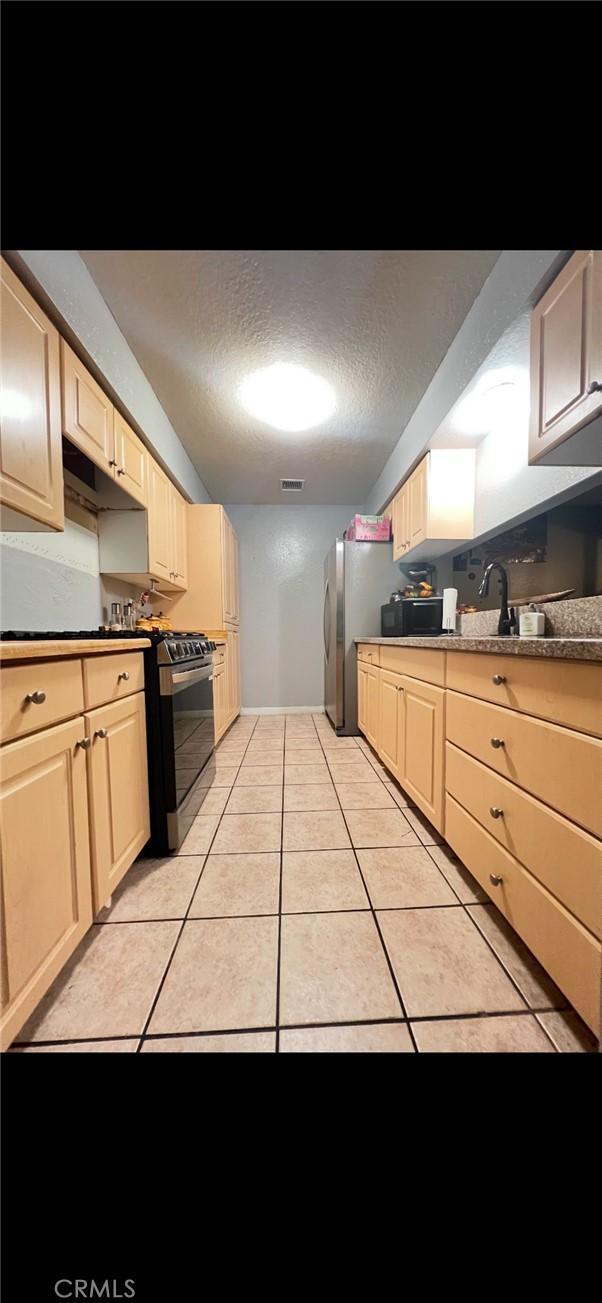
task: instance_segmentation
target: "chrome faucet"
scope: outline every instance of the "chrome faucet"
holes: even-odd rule
[[[485,569],[481,583],[478,590],[478,596],[483,597],[488,595],[490,574],[494,570],[499,571],[500,593],[500,613],[498,625],[498,636],[507,636],[511,634],[516,623],[513,610],[511,615],[508,609],[507,601],[508,593],[508,581],[506,569],[498,561],[493,561]]]

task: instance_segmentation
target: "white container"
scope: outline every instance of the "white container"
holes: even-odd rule
[[[458,590],[454,588],[445,588],[443,591],[442,616],[442,625],[443,633],[456,633],[457,605]]]
[[[519,626],[519,635],[527,637],[543,636],[545,628],[545,614],[539,611],[533,606],[520,613]]]

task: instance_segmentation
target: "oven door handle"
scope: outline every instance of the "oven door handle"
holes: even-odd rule
[[[206,679],[213,680],[213,674],[210,667],[203,667],[205,668],[191,669],[187,671],[172,672],[171,677],[173,685],[177,684],[194,683]]]

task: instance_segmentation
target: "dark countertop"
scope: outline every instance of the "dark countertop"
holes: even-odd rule
[[[354,642],[359,643],[460,652],[475,652],[576,660],[602,661],[602,638],[598,637],[519,637],[442,635],[434,637],[355,637]]]

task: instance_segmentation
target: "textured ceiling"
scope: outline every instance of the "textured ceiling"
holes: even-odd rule
[[[362,503],[413,412],[498,257],[499,251],[79,251],[213,499],[232,503]],[[304,433],[282,433],[247,415],[236,400],[238,385],[249,372],[276,361],[300,362],[328,380],[337,391],[336,413],[322,425]],[[281,477],[305,478],[304,493],[283,496],[278,485]]]

